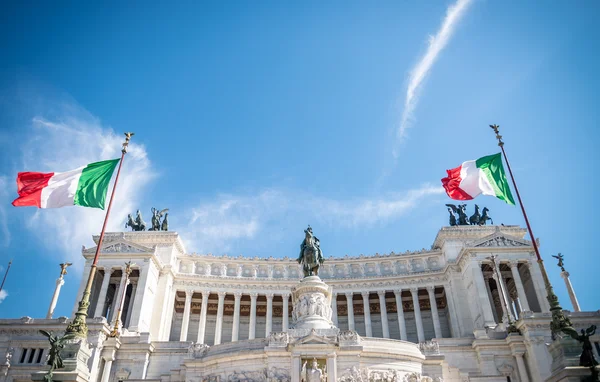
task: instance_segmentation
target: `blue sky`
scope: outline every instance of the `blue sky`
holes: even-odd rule
[[[0,307],[1,317],[45,316],[62,260],[77,262],[67,276],[55,316],[70,315],[83,269],[80,251],[101,228],[102,211],[75,207],[49,211],[10,206],[16,194],[15,176],[18,171],[65,171],[92,161],[117,157],[122,131],[135,131],[109,227],[119,231],[127,214],[140,208],[148,221],[151,207],[170,208],[170,226],[182,234],[189,252],[257,256],[296,256],[305,226],[311,223],[327,256],[385,253],[429,248],[439,228],[447,224],[446,197],[438,189],[447,168],[498,151],[489,123],[500,124],[511,162],[555,289],[565,309],[572,308],[552,255],[562,251],[583,310],[598,310],[598,262],[594,244],[598,180],[593,175],[600,159],[597,147],[600,33],[595,25],[600,5],[597,1],[555,2],[541,6],[540,2],[461,0],[428,2],[407,1],[253,2],[103,3],[5,4],[0,15],[0,204],[0,265],[14,259]],[[496,223],[525,225],[519,210],[489,196],[475,201],[489,208]]]

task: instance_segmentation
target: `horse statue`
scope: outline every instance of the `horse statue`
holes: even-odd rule
[[[482,214],[480,219],[479,220],[478,224],[479,226],[486,225],[487,220],[490,220],[492,225],[494,224],[492,218],[488,215],[489,209],[486,207],[484,207],[482,211]]]
[[[457,225],[457,221],[455,216],[451,208],[448,208],[449,216],[449,222],[450,226],[455,226]]]
[[[478,205],[476,203],[475,206],[475,212],[469,219],[470,226],[471,225],[478,225],[481,217]]]
[[[151,210],[153,215],[152,218],[152,228],[148,230],[151,231],[160,231],[161,229],[161,224],[160,220],[162,217],[169,209],[165,209],[161,210],[160,211],[153,207]]]
[[[129,215],[128,213],[128,220],[125,224],[125,228],[130,227],[132,228],[132,231],[144,231],[146,228],[146,223],[143,221],[140,210],[137,210],[135,221],[130,213]]]
[[[313,235],[312,229],[309,225],[305,231],[305,238],[301,244],[300,254],[297,260],[299,264],[302,264],[304,275],[306,277],[314,275],[318,277],[318,272],[319,268],[324,261],[319,239]]]
[[[451,208],[454,213],[458,215],[458,220],[457,225],[469,225],[468,218],[466,214],[466,204],[460,204],[457,206],[453,204],[446,204],[447,207]]]
[[[163,220],[161,224],[161,230],[164,231],[168,231],[168,213],[165,213],[164,219]]]

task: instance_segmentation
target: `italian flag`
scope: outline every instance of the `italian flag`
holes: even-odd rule
[[[446,192],[451,199],[460,200],[469,200],[474,198],[481,194],[495,196],[500,199],[511,205],[515,204],[507,181],[502,162],[501,153],[497,153],[474,160],[467,161],[458,167],[447,171],[447,176],[441,180]]]
[[[24,206],[36,206],[40,208],[54,208],[77,205],[104,209],[106,196],[111,177],[120,159],[115,159],[91,163],[86,166],[62,173],[58,172],[45,173],[35,172],[19,172],[17,178],[17,184],[19,197],[12,202],[13,206],[19,207]]]

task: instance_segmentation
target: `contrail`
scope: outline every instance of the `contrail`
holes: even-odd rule
[[[396,145],[404,138],[411,121],[413,120],[413,114],[418,101],[418,92],[423,81],[427,75],[439,54],[447,44],[461,18],[473,0],[458,0],[447,9],[446,15],[440,28],[435,35],[430,37],[428,49],[425,54],[411,71],[409,79],[404,107],[399,127],[397,131]],[[395,158],[399,155],[395,146],[393,153]]]

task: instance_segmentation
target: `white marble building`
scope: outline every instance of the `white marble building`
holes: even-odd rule
[[[171,381],[301,381],[303,363],[317,361],[328,381],[560,381],[565,368],[577,361],[551,346],[550,315],[543,279],[530,242],[524,239],[526,231],[518,226],[461,226],[441,228],[430,249],[412,252],[327,258],[318,275],[331,289],[331,329],[294,329],[291,293],[302,278],[295,247],[285,258],[257,258],[188,254],[177,232],[123,232],[106,234],[99,262],[99,274],[93,285],[88,323],[90,327],[88,342],[91,354],[88,364],[89,374],[82,379],[94,382],[133,380]],[[7,361],[0,370],[6,381],[32,380],[32,374],[48,368],[44,364],[47,342],[37,333],[39,329],[62,331],[69,319],[24,319],[0,319],[0,354],[7,354]],[[121,293],[126,286],[122,336],[118,338],[108,338]],[[576,330],[600,323],[600,311],[569,313]],[[505,316],[513,317],[522,333],[508,335],[502,322]],[[135,262],[130,284],[125,284],[124,261]],[[83,250],[86,263],[84,274],[89,272],[95,248]],[[497,255],[501,277],[494,277],[489,256]],[[592,337],[598,358],[600,335]],[[500,288],[507,290],[507,301],[502,305]],[[85,279],[79,288],[78,301],[83,291]]]

